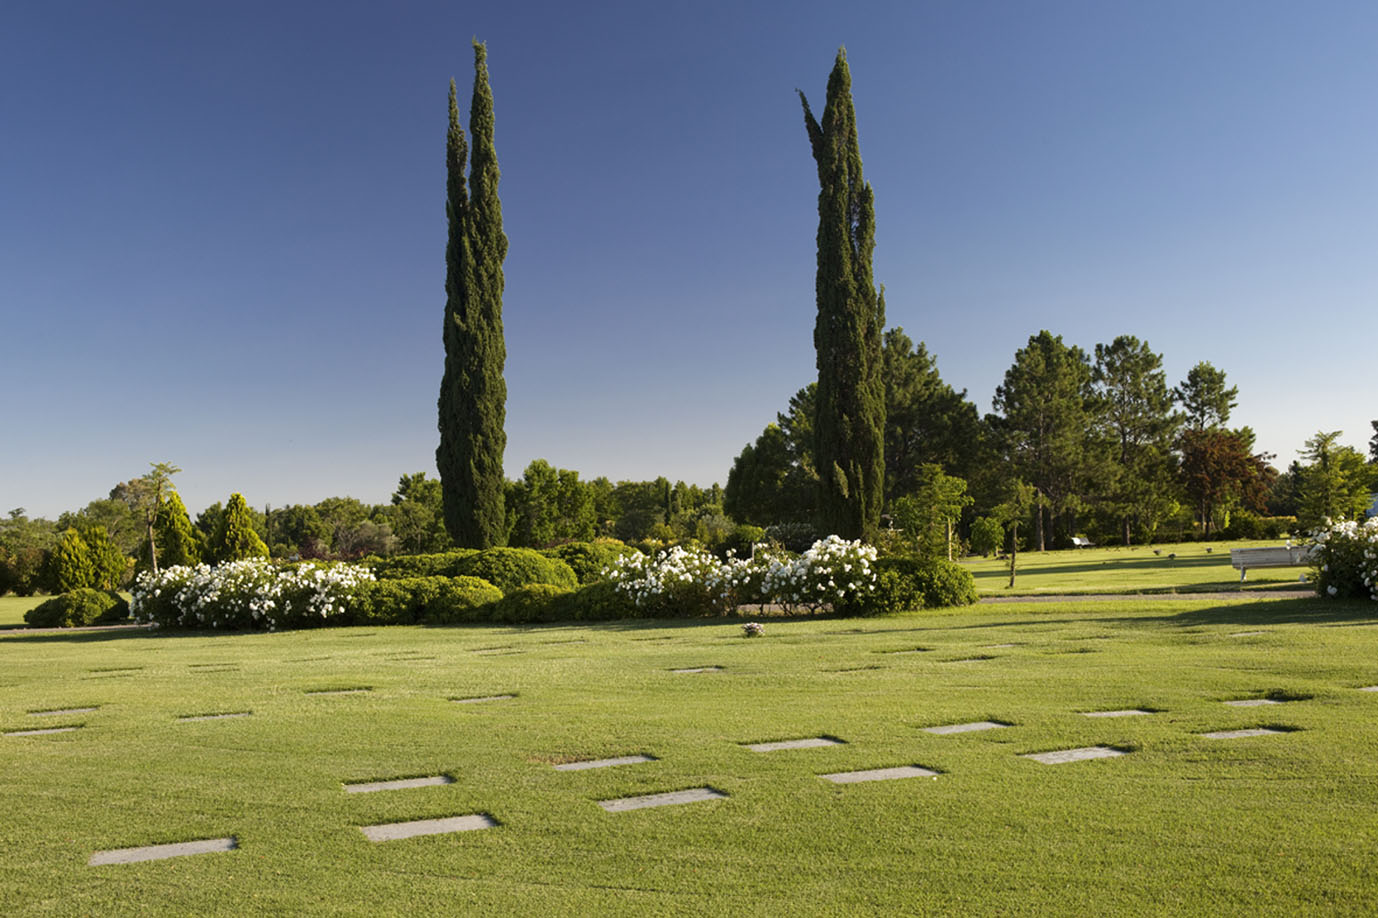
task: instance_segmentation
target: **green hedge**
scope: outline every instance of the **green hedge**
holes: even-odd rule
[[[609,568],[621,557],[636,553],[636,549],[618,540],[601,540],[594,542],[570,542],[542,552],[546,556],[560,560],[568,564],[575,574],[579,584],[587,584],[603,579],[603,571]]]
[[[445,624],[487,620],[486,609],[503,598],[501,591],[489,582],[475,577],[404,577],[362,583],[356,587],[350,606],[352,624]]]
[[[360,561],[372,569],[378,580],[420,577],[452,577],[467,573],[460,568],[464,561],[479,552],[474,549],[457,549],[439,553],[395,556],[386,558],[371,557]]]
[[[879,614],[913,609],[949,607],[976,603],[978,596],[971,573],[959,564],[942,559],[924,560],[891,557],[876,559],[877,584],[874,593],[858,601],[856,609],[838,609],[845,614]]]
[[[569,565],[557,558],[550,558],[533,549],[519,548],[491,548],[469,555],[458,563],[457,574],[482,578],[500,589],[504,595],[520,587],[532,584],[545,584],[572,589],[578,586],[578,579]]]
[[[56,596],[27,611],[24,618],[29,625],[37,627],[69,627],[122,622],[129,617],[130,611],[128,602],[116,592],[85,588],[79,588]]]

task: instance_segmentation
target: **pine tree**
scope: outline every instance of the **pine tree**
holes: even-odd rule
[[[446,359],[438,405],[440,440],[436,455],[442,485],[445,525],[458,546],[480,548],[501,544],[506,528],[504,505],[505,398],[505,350],[501,312],[504,281],[502,266],[507,249],[498,194],[499,171],[493,143],[494,118],[484,45],[474,41],[475,77],[469,119],[473,142],[472,163],[466,191],[464,170],[468,149],[459,120],[454,81],[450,87],[447,147],[447,213],[449,221],[444,336]]]
[[[187,511],[176,491],[171,491],[158,509],[154,523],[155,541],[160,559],[165,567],[181,565],[194,565],[200,562],[200,548]]]
[[[874,205],[872,188],[864,181],[845,49],[840,49],[830,76],[821,121],[816,120],[802,91],[800,97],[819,178],[816,292],[817,316],[814,336],[818,374],[815,457],[820,480],[819,521],[823,529],[850,538],[870,538],[878,531],[883,498],[885,401],[882,352],[884,305],[873,284]]]
[[[229,499],[211,538],[209,548],[211,557],[216,563],[258,558],[267,558],[269,554],[268,548],[253,527],[253,518],[245,499],[240,493],[233,493]]]

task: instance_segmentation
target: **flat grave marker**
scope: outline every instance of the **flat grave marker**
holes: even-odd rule
[[[684,804],[726,798],[728,795],[709,787],[701,787],[676,791],[598,801],[598,805],[608,812],[619,812],[670,805]]]
[[[885,780],[892,780],[919,777],[938,777],[938,772],[918,766],[911,765],[855,771],[825,774],[818,776],[834,783],[843,784]]]
[[[315,696],[357,694],[373,692],[371,687],[354,687],[350,688],[305,690],[303,694]]]
[[[88,862],[88,866],[96,866],[133,863],[199,854],[222,852],[236,850],[238,846],[236,838],[232,836],[223,838],[199,840],[178,843],[99,851],[93,854]]]
[[[611,758],[577,761],[558,764],[553,766],[556,771],[578,771],[658,761],[654,757],[642,754],[631,755]]]
[[[1241,738],[1285,733],[1290,731],[1261,727],[1244,729],[1208,732],[1199,735],[1206,738],[1219,739],[1226,739]]]
[[[449,699],[453,702],[458,703],[482,703],[495,701],[512,699],[516,697],[514,694],[498,694],[494,695],[456,698]]]
[[[454,779],[448,775],[431,776],[364,782],[343,783],[345,793],[364,793],[391,790],[409,789],[430,786],[440,786],[454,783]]]
[[[98,706],[91,706],[31,711],[27,712],[29,716],[55,716],[94,712],[100,708]]]
[[[1029,754],[1021,756],[1045,764],[1060,764],[1093,759],[1122,756],[1128,754],[1123,750],[1102,746],[1094,746]]]
[[[176,721],[180,723],[240,718],[252,716],[252,711],[242,711],[240,712],[227,712],[191,715],[179,716]]]
[[[372,842],[380,842],[397,840],[426,835],[445,834],[456,832],[480,830],[494,827],[499,824],[491,817],[486,814],[467,815],[366,826],[359,827],[362,833]]]
[[[676,673],[702,673],[719,672],[723,671],[723,667],[719,666],[705,666],[701,667],[693,667],[672,669],[671,672]]]
[[[1222,703],[1230,706],[1239,707],[1255,707],[1281,704],[1282,702],[1273,699],[1264,698],[1260,699],[1252,699],[1228,700]]]
[[[979,721],[973,722],[945,725],[924,728],[924,731],[932,734],[945,735],[988,730],[1007,727],[1011,724],[994,721]]]
[[[1080,712],[1086,717],[1109,718],[1134,716],[1151,715],[1156,712],[1149,710],[1133,708],[1134,709],[1125,709],[1113,710]]]
[[[825,736],[765,742],[749,744],[744,744],[747,749],[756,752],[766,752],[810,748],[817,748],[844,744],[844,741]]]
[[[67,726],[12,731],[8,731],[3,735],[18,737],[55,734],[71,732],[81,729],[81,725],[71,725]]]

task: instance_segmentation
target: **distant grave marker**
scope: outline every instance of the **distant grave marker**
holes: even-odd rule
[[[99,851],[93,854],[88,862],[88,866],[97,866],[132,863],[199,854],[222,852],[235,850],[238,846],[236,838],[232,836],[223,838],[199,840],[178,843]]]
[[[1255,699],[1227,700],[1223,703],[1229,706],[1240,707],[1255,707],[1281,704],[1282,702],[1273,699],[1265,698]]]
[[[252,711],[242,711],[240,712],[228,712],[181,716],[177,718],[177,722],[194,722],[227,719],[231,719],[247,717],[252,715]]]
[[[834,783],[842,784],[921,777],[938,777],[938,772],[918,766],[911,765],[894,767],[826,774],[818,776]]]
[[[662,806],[684,804],[725,798],[729,796],[708,786],[677,791],[598,801],[599,806],[608,812],[620,812]]]
[[[347,688],[305,690],[303,694],[315,696],[336,695],[356,694],[373,692],[371,687],[351,687]]]
[[[747,749],[756,752],[766,752],[810,748],[817,748],[845,744],[842,740],[825,736],[765,742],[750,744],[744,744]]]
[[[553,765],[554,769],[560,771],[577,771],[651,762],[657,761],[654,757],[642,754],[610,758],[569,762]]]
[[[1093,759],[1123,756],[1128,754],[1123,750],[1102,746],[1093,746],[1031,754],[1021,756],[1045,764],[1060,764]]]
[[[431,786],[440,786],[454,783],[454,779],[448,775],[430,776],[366,782],[343,783],[345,793],[365,793],[389,790],[408,789]]]
[[[1206,738],[1219,739],[1229,739],[1250,737],[1284,733],[1289,731],[1270,728],[1254,728],[1209,732],[1198,735]]]
[[[404,839],[419,836],[478,830],[495,827],[499,824],[491,817],[485,814],[467,815],[366,826],[359,827],[362,833],[372,842],[380,842]]]
[[[498,694],[494,695],[457,698],[452,698],[451,701],[457,703],[481,703],[512,699],[516,697],[514,694]]]
[[[972,722],[937,726],[924,728],[925,732],[941,735],[956,734],[1008,727],[1010,724],[993,721]]]
[[[705,666],[701,667],[677,668],[670,671],[674,673],[706,673],[723,671],[723,667],[719,666]]]
[[[71,732],[81,729],[82,725],[65,726],[25,730],[11,731],[4,733],[5,736],[9,736],[20,737],[55,734]]]
[[[1148,715],[1155,713],[1154,711],[1134,708],[1136,709],[1127,709],[1100,711],[1096,711],[1080,712],[1086,717],[1109,718]]]
[[[99,709],[98,705],[92,706],[42,710],[32,711],[26,712],[31,716],[55,716],[94,712]]]

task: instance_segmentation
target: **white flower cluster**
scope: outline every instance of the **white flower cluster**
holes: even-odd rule
[[[345,614],[349,597],[358,584],[375,579],[371,571],[358,565],[308,563],[295,568],[280,568],[265,560],[243,560],[216,565],[176,566],[162,570],[155,576],[149,571],[138,576],[130,607],[136,621],[196,628],[273,630],[326,623]]]
[[[759,545],[750,559],[732,557],[723,562],[701,549],[672,548],[653,557],[638,555],[621,558],[603,574],[638,607],[655,613],[684,615],[724,613],[744,604],[780,604],[790,611],[800,607],[812,610],[854,601],[873,591],[876,577],[872,566],[877,552],[870,546],[831,535],[797,557],[771,552]]]
[[[824,606],[856,601],[874,590],[876,575],[873,567],[876,557],[876,549],[859,541],[848,541],[834,535],[817,542],[797,558],[786,562],[774,558],[764,580],[763,591],[775,602],[791,610],[802,607],[814,610]]]
[[[1326,520],[1325,524],[1311,534],[1312,563],[1316,570],[1317,592],[1324,596],[1343,598],[1366,595],[1378,602],[1378,516],[1362,522]]]

